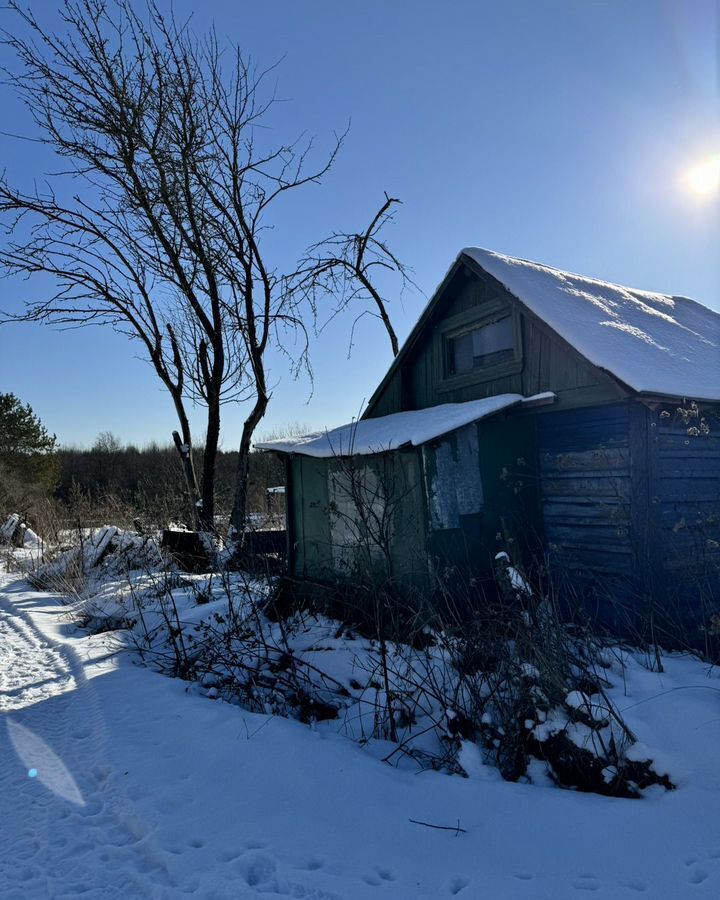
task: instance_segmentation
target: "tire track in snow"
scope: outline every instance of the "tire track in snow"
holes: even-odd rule
[[[113,900],[117,898],[168,898],[176,895],[165,855],[153,846],[150,830],[134,813],[133,804],[114,786],[105,745],[104,717],[94,690],[72,648],[49,640],[35,628],[30,618],[0,593],[0,716],[0,797],[2,801],[2,826],[0,832],[0,894],[4,900],[84,896],[90,900]],[[64,769],[76,792],[59,789],[57,772]],[[35,767],[31,757],[45,746]]]

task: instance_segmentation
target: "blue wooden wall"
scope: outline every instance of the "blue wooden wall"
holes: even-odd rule
[[[620,598],[625,604],[633,593],[637,574],[637,554],[632,532],[630,442],[630,406],[623,404],[586,408],[542,414],[537,419],[538,465],[540,476],[541,507],[545,546],[555,576],[562,582],[557,586],[562,593],[573,587],[589,607],[588,612],[610,625],[614,625],[617,612],[608,601],[610,597]]]
[[[654,579],[667,611],[668,628],[678,627],[688,632],[695,631],[700,643],[707,635],[706,630],[713,630],[712,617],[720,613],[720,407],[684,402],[660,406],[648,413],[649,488],[654,548],[651,564],[660,577]]]
[[[614,630],[638,632],[668,645],[686,638],[702,645],[714,614],[720,612],[720,408],[705,406],[695,412],[689,404],[647,405],[636,402],[541,414],[537,419],[541,506],[545,549],[561,591],[573,590],[591,615]]]

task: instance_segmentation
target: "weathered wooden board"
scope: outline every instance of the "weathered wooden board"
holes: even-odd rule
[[[630,583],[636,567],[636,554],[632,530],[631,499],[632,495],[629,409],[626,405],[567,411],[548,412],[538,415],[538,448],[541,502],[545,542],[560,579],[563,572],[569,573],[575,586],[605,584],[609,576],[623,576],[626,585]]]
[[[628,447],[611,446],[606,448],[594,448],[583,451],[554,452],[546,451],[543,458],[543,470],[550,473],[585,472],[593,471],[597,477],[605,472],[615,472],[619,468],[625,468],[630,462],[630,452]]]
[[[650,504],[653,514],[656,565],[661,572],[663,601],[675,626],[697,630],[696,639],[701,641],[708,625],[707,616],[720,608],[720,406],[701,405],[697,416],[682,414],[691,407],[669,404],[648,412],[649,426],[650,469],[649,482]],[[709,434],[694,433],[694,429],[702,419],[709,428]]]
[[[568,497],[585,498],[612,498],[625,499],[630,496],[630,483],[629,474],[622,474],[619,470],[612,473],[605,473],[603,477],[579,477],[575,476],[559,478],[553,472],[551,476],[542,477],[541,488],[543,497],[554,498]]]

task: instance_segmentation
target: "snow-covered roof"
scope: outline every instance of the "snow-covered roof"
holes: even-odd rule
[[[420,410],[399,412],[382,417],[357,420],[329,431],[312,433],[303,436],[257,443],[254,448],[321,458],[375,454],[409,445],[418,446],[456,429],[508,408],[524,403],[550,401],[555,397],[551,392],[528,398],[518,394],[504,394],[462,403],[444,404]]]
[[[632,289],[478,248],[466,248],[463,253],[501,283],[512,294],[593,364],[607,371],[637,392],[705,400],[720,400],[720,314],[690,299]]]

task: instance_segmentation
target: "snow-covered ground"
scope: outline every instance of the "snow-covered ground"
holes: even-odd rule
[[[678,786],[673,792],[652,788],[642,800],[623,800],[501,781],[482,765],[470,779],[427,771],[416,774],[392,768],[344,736],[277,717],[253,714],[187,690],[187,684],[138,666],[112,634],[90,636],[71,625],[57,595],[33,591],[16,576],[0,575],[0,896],[3,900],[55,898],[198,898],[234,900],[272,896],[326,900],[461,898],[576,900],[590,893],[600,898],[717,898],[720,894],[720,684],[718,673],[690,657],[666,657],[661,675],[628,658],[624,687],[613,697],[641,742],[651,747]],[[463,830],[438,830],[415,822],[446,826]]]

